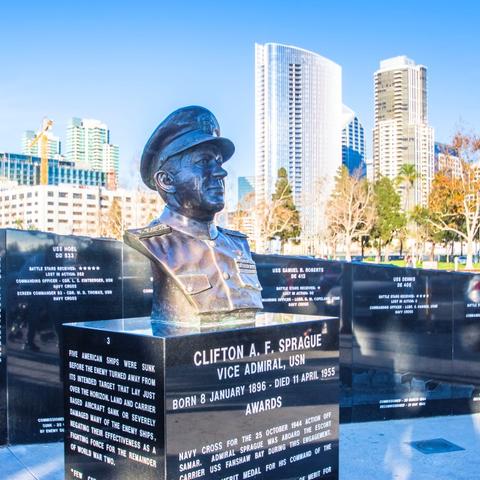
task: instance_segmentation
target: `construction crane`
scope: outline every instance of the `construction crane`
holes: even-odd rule
[[[28,148],[31,148],[38,143],[39,147],[41,160],[40,171],[40,185],[48,185],[48,137],[47,132],[50,131],[53,125],[53,121],[45,117],[43,120],[42,126],[28,146]]]

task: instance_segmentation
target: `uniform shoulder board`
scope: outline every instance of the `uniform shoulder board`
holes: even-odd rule
[[[218,230],[228,235],[229,235],[242,238],[248,238],[248,236],[238,231],[227,229],[222,227],[218,227]]]
[[[164,224],[158,223],[158,224],[137,229],[128,230],[128,233],[140,239],[150,238],[151,237],[164,235],[171,232],[172,228]]]

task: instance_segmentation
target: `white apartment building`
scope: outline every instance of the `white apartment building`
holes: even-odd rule
[[[275,190],[278,170],[282,167],[286,169],[293,194],[295,204],[301,215],[301,240],[305,251],[314,253],[318,236],[324,228],[324,210],[326,201],[342,158],[341,136],[342,130],[342,93],[341,66],[313,52],[292,46],[270,43],[255,45],[255,115],[256,173],[255,190],[257,203],[269,202]]]
[[[401,191],[403,198],[403,205],[421,205],[426,206],[434,174],[434,129],[428,125],[427,108],[427,70],[425,66],[419,65],[405,56],[399,56],[379,62],[381,68],[374,73],[375,100],[375,124],[373,134],[373,152],[374,172],[375,180],[384,175],[393,180],[399,175],[402,164],[413,164],[419,176],[415,183],[409,202],[405,202],[405,192]]]
[[[56,185],[12,186],[12,181],[0,186],[0,228],[23,228],[63,234],[85,235],[93,237],[105,236],[105,223],[108,219],[114,202],[121,208],[121,230],[144,226],[159,215],[163,207],[163,202],[157,193],[144,191],[132,191],[121,189],[113,191],[100,187],[91,187],[62,184]]]
[[[78,168],[82,168],[101,171],[108,173],[114,172],[118,178],[119,166],[119,147],[110,143],[110,133],[107,125],[98,120],[92,119],[88,119],[72,118],[67,127],[67,132],[65,154],[67,160],[74,162]]]

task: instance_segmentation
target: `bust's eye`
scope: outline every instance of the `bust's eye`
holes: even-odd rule
[[[196,163],[201,165],[204,166],[208,165],[210,158],[206,156],[202,157],[200,157],[196,162]]]

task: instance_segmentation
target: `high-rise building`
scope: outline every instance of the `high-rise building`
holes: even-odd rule
[[[251,176],[242,176],[238,178],[238,204],[241,205],[245,200],[247,195],[254,192],[255,177]]]
[[[414,165],[418,177],[412,190],[408,205],[427,205],[430,188],[434,173],[434,129],[428,125],[427,108],[427,70],[425,66],[419,65],[405,56],[399,56],[379,62],[381,68],[374,73],[375,97],[375,124],[373,134],[373,154],[375,179],[384,176],[394,179],[398,177],[402,165],[409,164]],[[404,186],[400,185],[401,192],[406,206]]]
[[[81,119],[77,118],[72,118],[67,126],[65,155],[67,160],[81,166],[86,165],[85,154],[85,134]]]
[[[257,202],[269,202],[274,191],[278,170],[283,167],[287,172],[295,203],[301,214],[302,243],[304,251],[313,251],[317,236],[324,229],[324,204],[337,170],[341,163],[342,98],[341,67],[330,60],[315,53],[297,47],[271,43],[255,45],[255,129],[256,151],[256,175],[255,190]]]
[[[366,177],[369,182],[374,182],[374,173],[373,160],[372,158],[368,158],[365,160],[366,172]]]
[[[344,126],[342,132],[342,162],[348,169],[351,174],[355,174],[365,178],[366,174],[365,151],[365,142],[364,129],[354,111],[344,105],[343,110],[343,124]]]
[[[80,167],[109,173],[114,172],[118,178],[119,164],[119,146],[110,144],[110,134],[107,125],[98,120],[92,119],[86,119],[72,118],[67,128],[66,148],[65,154],[67,160],[75,163]]]
[[[22,146],[22,154],[36,156],[40,156],[39,148],[40,148],[38,141],[35,145],[31,146],[30,145],[35,138],[36,134],[33,130],[28,130],[23,133],[21,142]],[[51,131],[47,131],[45,135],[47,136],[48,142],[48,158],[58,158],[61,153],[61,142],[59,138],[51,133]]]

